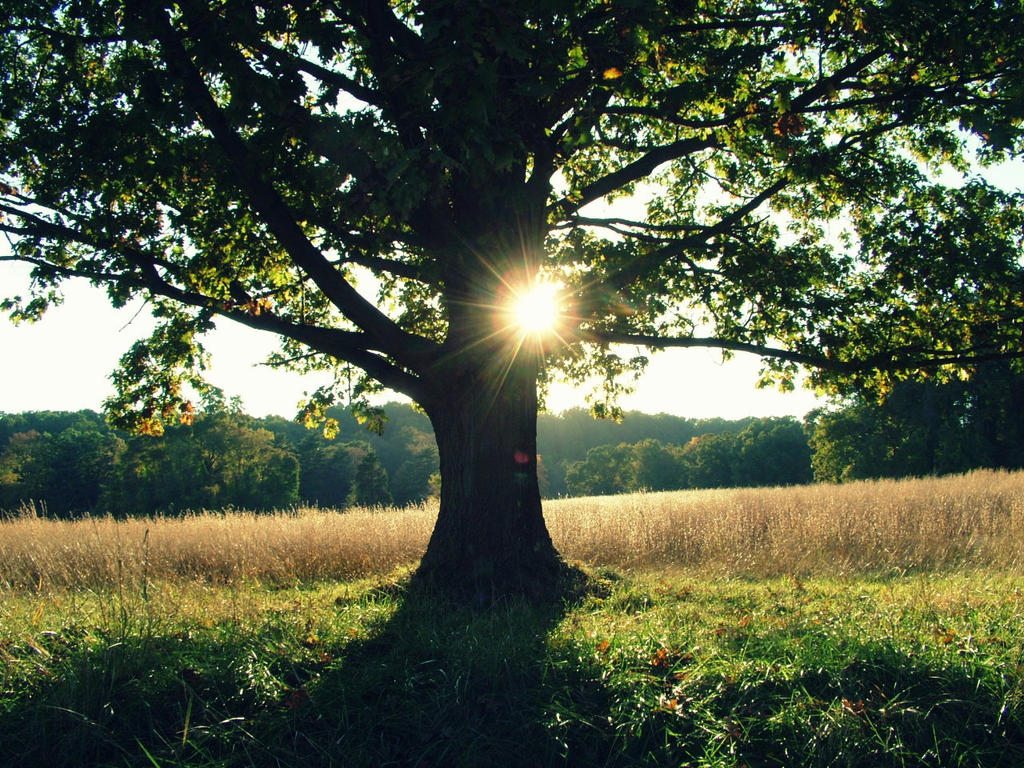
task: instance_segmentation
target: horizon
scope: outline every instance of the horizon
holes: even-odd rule
[[[0,412],[103,410],[103,400],[113,392],[109,377],[122,354],[138,339],[148,334],[153,324],[143,302],[137,301],[119,310],[112,309],[103,291],[82,281],[66,283],[64,304],[49,309],[39,322],[16,327],[5,318],[0,319],[0,341],[9,375],[0,378]],[[688,418],[739,418],[788,415],[802,418],[811,409],[825,405],[826,400],[801,387],[789,393],[755,387],[761,362],[756,356],[739,354],[723,363],[719,351],[711,349],[678,349],[650,354],[650,363],[633,394],[620,398],[621,409],[655,415],[661,413]],[[276,338],[223,320],[204,340],[212,360],[207,379],[223,390],[226,398],[239,397],[245,412],[255,417],[295,414],[303,394],[330,380],[328,375],[302,375],[273,369],[261,363],[276,344]],[[545,412],[557,414],[575,407],[589,408],[584,399],[587,389],[554,383]],[[27,268],[4,262],[0,266],[0,294],[9,295],[28,287]],[[382,402],[408,399],[390,390],[378,398]]]
[[[138,339],[148,335],[154,324],[141,299],[119,310],[112,309],[103,291],[78,279],[63,284],[64,304],[50,308],[39,322],[16,327],[5,317],[0,318],[0,342],[7,368],[19,375],[0,377],[0,411],[11,413],[39,410],[103,410],[103,400],[114,392],[109,378],[122,354]],[[793,392],[757,388],[761,358],[741,352],[723,363],[720,351],[713,348],[680,348],[648,353],[650,361],[634,392],[618,401],[623,410],[695,418],[722,418],[732,420],[749,417],[794,416],[802,419],[811,410],[828,405],[829,400],[798,384]],[[207,379],[228,396],[241,398],[245,412],[256,417],[297,412],[302,395],[329,381],[329,374],[297,374],[273,369],[261,363],[276,346],[277,338],[220,318],[217,329],[204,339],[212,360]],[[1024,191],[1024,160],[1012,160],[984,169],[983,177],[1003,190]],[[586,407],[587,388],[554,383],[544,412],[557,414],[574,407]],[[28,290],[29,266],[16,262],[0,262],[0,299]],[[378,401],[408,399],[389,390]],[[65,383],[69,371],[77,372],[72,386]],[[637,201],[617,201],[619,206]]]

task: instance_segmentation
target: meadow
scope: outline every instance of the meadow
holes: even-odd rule
[[[545,512],[556,547],[591,575],[589,588],[554,605],[509,604],[486,611],[468,609],[409,588],[406,578],[425,545],[435,514],[429,505],[401,510],[288,510],[276,514],[198,513],[175,518],[47,520],[25,507],[0,520],[0,750],[10,766],[192,766],[543,766],[1020,766],[1024,759],[1024,473],[982,471],[955,477],[782,488],[652,493],[546,502]]]

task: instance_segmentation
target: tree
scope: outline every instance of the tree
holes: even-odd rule
[[[647,490],[651,491],[674,490],[686,487],[687,482],[681,458],[682,450],[674,446],[667,446],[654,439],[646,439],[633,446],[634,476],[634,485],[636,490]]]
[[[682,459],[682,449],[673,445],[666,445],[655,439],[648,438],[634,444],[602,445],[589,449],[584,460],[571,463],[567,468],[566,477],[567,489],[573,495],[610,495],[644,490],[649,491],[674,490],[687,487],[686,471]]]
[[[393,504],[393,500],[389,487],[388,477],[374,451],[366,445],[366,449],[356,466],[352,486],[347,500],[349,505],[364,507],[385,506]]]
[[[125,515],[234,507],[266,511],[288,507],[298,502],[300,470],[294,455],[278,445],[271,430],[257,428],[255,420],[237,411],[211,410],[197,415],[192,424],[169,427],[162,436],[143,435],[132,438],[104,490],[103,504],[112,514]]]
[[[0,452],[0,509],[13,509],[21,503],[40,502],[49,515],[62,518],[75,517],[97,510],[103,488],[113,474],[113,467],[125,449],[123,441],[105,431],[80,422],[85,428],[71,426],[55,434],[32,431],[14,434]]]
[[[234,506],[251,510],[272,510],[285,508],[298,500],[299,478],[300,471],[298,461],[291,453],[277,445],[273,432],[257,427],[253,419],[241,413],[220,411],[207,414],[197,420],[192,428],[194,440],[200,445],[207,476],[217,491],[215,502],[216,507]]]
[[[58,298],[61,281],[78,276],[105,287],[115,305],[145,295],[160,323],[124,356],[108,408],[118,424],[149,432],[190,414],[188,385],[202,388],[202,333],[224,317],[283,337],[277,365],[338,370],[338,388],[313,395],[304,410],[312,422],[341,390],[365,413],[366,396],[381,386],[409,395],[429,416],[437,438],[442,489],[439,516],[419,573],[455,594],[548,593],[564,569],[544,525],[536,477],[538,388],[557,374],[580,380],[601,374],[593,409],[611,415],[623,375],[644,365],[617,347],[705,346],[764,355],[768,375],[790,387],[796,364],[815,366],[819,386],[884,384],[898,370],[954,371],[968,361],[1021,355],[1021,195],[1000,192],[975,178],[956,188],[938,186],[926,171],[1021,155],[1024,44],[1019,3],[910,0],[832,0],[818,4],[740,0],[512,0],[303,2],[10,1],[0,52],[0,228],[15,239],[8,257],[33,265],[33,290],[6,302],[15,319],[33,319]],[[547,330],[536,327],[537,309],[520,324],[512,306],[540,283],[559,296],[558,322]],[[616,212],[599,205],[640,190],[647,196],[645,212]]]
[[[105,488],[101,503],[106,512],[119,516],[131,516],[153,514],[180,514],[190,510],[215,509],[218,505],[218,478],[211,477],[207,468],[202,444],[195,440],[189,425],[169,428],[162,436],[140,435],[129,438],[126,451]]]
[[[436,445],[433,436],[408,425],[399,431],[402,449],[402,460],[393,473],[389,472],[390,488],[394,503],[400,506],[405,506],[425,500],[430,495],[430,477],[438,470],[438,457]]]
[[[546,464],[549,485],[544,495],[555,497],[576,492],[570,490],[566,480],[567,469],[573,464],[586,461],[587,451],[597,446],[620,445],[631,449],[634,444],[647,440],[655,440],[671,447],[683,446],[694,437],[702,434],[739,431],[752,421],[749,417],[734,422],[718,418],[697,420],[663,413],[654,415],[636,411],[622,412],[621,421],[595,418],[584,409],[576,407],[560,414],[541,414],[538,420],[538,446]],[[675,487],[688,487],[684,478]],[[600,461],[592,470],[600,473]]]
[[[379,434],[363,432],[361,439],[340,444],[335,440],[310,432],[300,425],[280,419],[266,419],[261,422],[292,448],[301,465],[301,498],[307,502],[340,509],[347,505],[356,466],[367,451],[373,452],[387,476],[393,503],[400,506],[421,502],[430,495],[430,476],[438,471],[437,450],[428,419],[408,404],[392,402],[383,407],[387,415],[387,427]],[[339,422],[338,429],[341,434],[354,433],[359,425],[349,411],[335,407],[328,414]],[[293,429],[298,429],[302,434],[296,435]]]
[[[698,488],[716,488],[733,487],[737,485],[738,454],[737,435],[733,432],[732,433],[708,434],[693,438],[684,448],[683,460],[691,487]]]
[[[355,472],[356,463],[361,456],[351,443],[328,443],[311,434],[300,447],[300,497],[304,503],[330,508],[343,509],[347,505]]]
[[[622,443],[617,446],[609,445],[596,446],[588,450],[584,459],[568,465],[566,473],[566,484],[571,495],[576,496],[607,495],[619,494],[630,490],[634,474],[632,446]]]
[[[837,408],[809,413],[808,428],[815,479],[837,482],[849,479],[956,473],[980,467],[1014,469],[1024,466],[1024,427],[1019,416],[1024,403],[1024,375],[1013,373],[1004,360],[982,364],[969,380],[940,383],[910,381],[898,383],[882,403],[857,395],[846,398]]]
[[[812,481],[811,454],[807,437],[801,424],[792,418],[765,418],[754,421],[736,435],[738,451],[734,473],[735,483],[740,486],[786,485],[802,484]]]

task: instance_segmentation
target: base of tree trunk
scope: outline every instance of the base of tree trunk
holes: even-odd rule
[[[545,524],[537,476],[537,360],[511,346],[511,351],[498,345],[490,354],[476,353],[475,367],[454,369],[445,380],[448,386],[426,408],[433,426],[439,452],[441,489],[438,517],[415,579],[462,603],[488,606],[511,597],[542,601],[561,597],[575,577],[556,550]]]
[[[591,579],[581,568],[566,563],[556,553],[550,561],[530,567],[502,568],[478,567],[474,570],[467,570],[450,561],[434,562],[425,557],[412,577],[412,585],[464,605],[486,608],[508,601],[523,600],[533,603],[563,602],[576,600],[590,592]]]

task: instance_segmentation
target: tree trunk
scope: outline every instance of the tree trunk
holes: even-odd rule
[[[538,406],[536,361],[518,348],[504,355],[492,356],[471,370],[447,371],[438,379],[446,389],[425,406],[434,428],[439,452],[441,480],[441,498],[438,518],[417,576],[454,597],[483,605],[513,594],[542,599],[556,594],[564,566],[552,543],[543,518],[537,475],[536,426]]]

